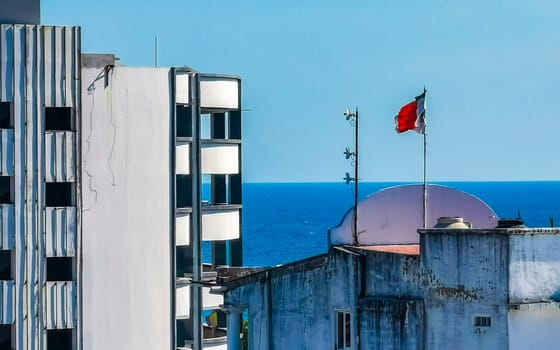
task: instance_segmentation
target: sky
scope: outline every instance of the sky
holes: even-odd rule
[[[480,181],[559,180],[560,120],[558,85],[560,78],[560,2],[553,0],[466,1],[448,0],[403,1],[263,0],[98,0],[94,1],[44,0],[41,9],[42,24],[82,26],[82,51],[86,53],[116,53],[124,66],[154,66],[154,37],[159,36],[159,66],[189,66],[201,72],[235,74],[243,78],[243,174],[245,182],[336,182],[353,169],[342,153],[347,145],[352,148],[354,131],[343,116],[345,108],[359,108],[360,128],[360,181],[422,181],[423,137],[413,132],[396,135],[394,117],[401,107],[427,88],[428,181]]]

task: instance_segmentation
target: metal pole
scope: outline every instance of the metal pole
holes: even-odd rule
[[[155,36],[155,43],[154,41],[155,49],[155,67],[158,67],[158,38],[159,37]]]
[[[427,135],[426,128],[427,130],[426,119],[426,104],[425,102],[427,89],[426,91],[425,85],[423,90],[424,100],[424,109],[423,114],[424,112],[423,119],[424,126],[423,135],[423,227],[427,229]]]
[[[354,177],[355,181],[355,187],[354,210],[354,219],[353,223],[354,233],[354,244],[357,245],[358,243],[358,208],[359,186],[358,174],[359,172],[359,153],[358,149],[359,139],[359,122],[358,107],[356,107],[355,122],[355,172]]]
[[[426,172],[427,165],[426,167],[427,161],[427,135],[425,131],[424,132],[423,137],[424,141],[423,152],[423,227],[427,229],[427,170]]]
[[[191,85],[192,127],[191,160],[192,201],[191,226],[191,242],[193,249],[192,261],[193,273],[191,289],[191,317],[193,321],[193,350],[202,350],[203,333],[202,322],[202,311],[203,305],[201,283],[203,278],[202,259],[201,200],[201,176],[201,131],[200,122],[201,118],[200,95],[200,78],[197,73],[190,78]]]

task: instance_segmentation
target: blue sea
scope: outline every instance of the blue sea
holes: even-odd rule
[[[326,252],[327,248],[327,230],[340,222],[344,214],[353,204],[353,185],[348,186],[343,183],[246,183],[244,187],[243,232],[244,264],[248,266],[273,266],[287,263]],[[560,226],[560,182],[441,182],[437,184],[449,186],[469,193],[485,201],[501,218],[513,218],[520,214],[528,227],[549,227],[551,215],[555,218],[556,226]],[[404,183],[360,183],[359,194],[360,200],[383,188],[399,185]],[[209,245],[204,246],[204,259],[209,260]]]

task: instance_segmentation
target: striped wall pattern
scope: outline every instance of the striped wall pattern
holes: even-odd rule
[[[5,176],[12,176],[14,173],[14,131],[11,129],[0,129],[0,175]]]
[[[73,257],[76,253],[75,245],[76,237],[76,207],[47,207],[45,210],[45,239],[46,257]]]
[[[76,313],[77,307],[76,300],[77,292],[76,283],[71,281],[63,281],[61,282],[47,282],[45,287],[46,291],[45,315],[46,327],[48,329],[62,329],[75,328],[77,324],[77,317]]]
[[[15,231],[14,204],[2,204],[0,207],[0,250],[13,250],[15,246],[15,236],[14,229]]]
[[[51,131],[47,131],[45,134],[45,174],[47,182],[74,182],[76,179],[76,137],[75,132],[67,131],[59,131],[55,132]]]
[[[81,36],[79,27],[58,27],[34,25],[4,25],[0,26],[0,101],[12,102],[13,118],[13,155],[14,209],[15,259],[14,289],[15,301],[14,318],[16,326],[14,349],[19,350],[40,350],[46,348],[46,335],[47,309],[56,313],[52,306],[47,305],[47,294],[53,295],[46,283],[45,210],[45,182],[47,178],[61,181],[64,175],[76,182],[76,197],[79,198],[79,173],[76,168],[47,174],[45,131],[45,107],[73,107],[79,116],[81,101],[81,75],[80,54]],[[74,147],[74,160],[69,160],[66,154],[57,154],[62,148],[56,148],[54,158],[50,152],[49,165],[59,166],[58,160],[64,159],[65,164],[74,163],[79,165],[79,149]],[[79,284],[74,284],[73,293],[63,295],[73,299],[65,303],[75,304]],[[80,135],[78,127],[74,140],[74,145],[80,145]],[[75,325],[75,322],[66,322],[66,325]],[[76,227],[80,227],[78,214]],[[0,169],[5,164],[0,159]],[[76,239],[75,246],[80,244]]]
[[[0,324],[13,324],[14,322],[15,291],[15,285],[14,281],[0,281]]]

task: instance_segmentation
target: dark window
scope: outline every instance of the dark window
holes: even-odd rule
[[[239,111],[231,111],[228,116],[229,122],[229,138],[232,139],[241,139],[241,112]]]
[[[491,327],[491,317],[487,316],[475,316],[474,321],[474,326],[477,327]]]
[[[45,107],[45,130],[56,131],[73,131],[73,108],[69,107]]]
[[[12,251],[8,250],[0,250],[0,280],[13,280],[12,269]]]
[[[184,348],[188,345],[190,348],[190,342],[193,338],[192,332],[193,328],[192,319],[188,318],[189,319],[178,319],[176,323],[176,329],[177,333],[176,338],[176,346],[179,347]]]
[[[0,176],[0,204],[6,204],[13,203],[14,196],[13,195],[13,178],[8,176]]]
[[[0,128],[4,129],[13,128],[13,119],[12,106],[10,102],[0,102]]]
[[[48,207],[64,207],[73,206],[73,183],[68,182],[64,182],[56,183],[46,183],[46,188],[45,205]]]
[[[210,125],[211,130],[210,133],[210,138],[215,139],[225,139],[226,137],[225,132],[225,128],[226,122],[225,113],[214,113],[216,114],[212,114]]]
[[[336,349],[351,349],[351,316],[350,312],[341,311],[337,311],[336,314]]]
[[[176,272],[178,277],[183,277],[188,274],[193,274],[193,263],[192,246],[176,246]]]
[[[3,324],[1,325],[0,326],[0,349],[2,350],[6,349],[4,350],[12,349],[12,338],[13,326],[11,325]]]
[[[73,329],[48,329],[47,332],[47,350],[73,350]]]
[[[192,110],[190,106],[182,105],[176,105],[176,121],[177,137],[192,137]]]
[[[190,175],[176,175],[176,207],[179,208],[192,207],[192,179]]]
[[[53,281],[51,282],[62,281],[72,281],[74,273],[73,265],[73,259],[70,257],[47,257],[47,281]]]

